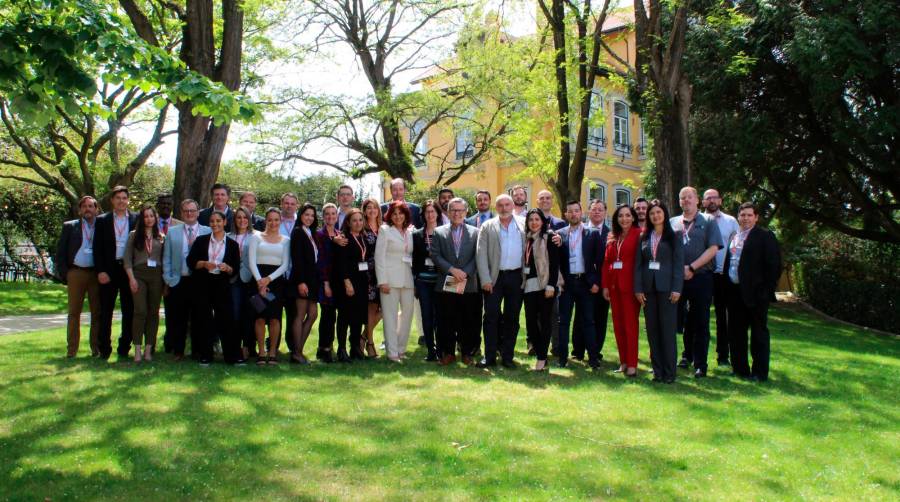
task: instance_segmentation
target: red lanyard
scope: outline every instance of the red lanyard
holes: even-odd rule
[[[359,235],[354,235],[353,240],[361,252],[361,260],[365,260],[366,256],[367,246],[364,239]]]
[[[127,215],[124,219],[124,223],[121,227],[118,223],[118,218],[114,216],[114,225],[117,238],[121,238],[127,233],[129,224]]]
[[[82,231],[83,241],[86,243],[88,247],[91,247],[94,234],[94,226],[87,224],[86,220],[82,219]]]
[[[144,246],[148,257],[148,259],[151,254],[153,245],[153,240],[152,236],[145,236],[145,242]]]
[[[574,253],[580,243],[583,236],[584,230],[580,225],[579,230],[576,235],[577,235],[577,239],[572,235],[570,234],[569,244],[570,256]]]
[[[210,241],[211,250],[210,248],[210,261],[217,263],[221,263],[221,258],[224,253],[225,243],[225,239],[219,242],[215,241],[211,236]]]
[[[653,261],[656,261],[657,251],[659,244],[661,241],[662,236],[657,236],[656,232],[652,230],[651,237],[651,245],[652,257]]]

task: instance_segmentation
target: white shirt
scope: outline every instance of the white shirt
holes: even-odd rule
[[[581,224],[576,227],[569,227],[568,235],[569,257],[569,270],[570,274],[580,274],[585,272],[583,253],[583,241],[585,234],[585,230]]]
[[[271,243],[264,240],[262,234],[251,236],[251,240],[248,246],[248,267],[255,280],[259,281],[262,277],[258,269],[258,265],[269,265],[279,267],[274,271],[268,277],[273,280],[285,274],[290,264],[290,239],[283,236],[280,242],[276,243]]]
[[[116,259],[119,260],[124,257],[125,248],[130,230],[130,223],[128,215],[121,217],[114,214],[114,233],[116,245]]]
[[[227,237],[223,237],[222,241],[217,241],[211,234],[208,249],[208,261],[218,264],[223,262],[225,254]]]
[[[86,221],[82,217],[81,222],[82,243],[73,260],[74,265],[84,268],[94,267],[93,248],[93,239],[96,220],[92,224],[88,225]]]
[[[517,223],[514,218],[510,218],[509,225],[505,228],[502,222],[498,220],[500,253],[500,271],[520,269],[522,266],[522,236]]]
[[[723,241],[722,246],[716,254],[715,261],[715,273],[723,273],[723,269],[728,245],[731,242],[732,236],[740,232],[740,228],[736,219],[720,210],[715,215],[707,213],[710,217],[714,219],[719,229]]]

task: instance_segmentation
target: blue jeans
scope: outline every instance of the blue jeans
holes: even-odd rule
[[[435,283],[416,279],[415,282],[415,289],[420,305],[422,320],[424,342],[429,354],[436,354],[435,336],[436,330],[437,306],[436,298]]]

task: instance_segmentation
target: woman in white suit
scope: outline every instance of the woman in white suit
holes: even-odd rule
[[[410,333],[414,302],[414,284],[412,272],[413,229],[410,210],[406,203],[395,200],[390,206],[385,217],[388,222],[382,225],[375,248],[375,264],[377,280],[381,294],[381,305],[384,319],[383,327],[387,357],[392,361],[397,362],[406,357],[406,349]]]

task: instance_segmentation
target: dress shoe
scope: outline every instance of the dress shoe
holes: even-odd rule
[[[442,357],[438,363],[442,366],[446,366],[452,364],[456,362],[456,359],[455,355],[449,354],[451,355],[446,355]]]
[[[707,375],[707,371],[704,369],[697,369],[694,373],[694,378],[705,378]]]
[[[496,361],[488,361],[485,359],[480,360],[476,365],[477,368],[489,368],[496,367],[497,364]]]
[[[558,361],[557,366],[560,368],[566,368],[567,366],[567,361],[563,359],[562,359]]]
[[[358,349],[360,348],[353,346],[355,347],[351,347],[349,355],[351,360],[362,360],[366,359],[365,353]]]
[[[574,355],[574,353],[571,357],[571,359],[579,361],[583,361],[584,359],[584,355]]]
[[[345,349],[339,349],[337,356],[337,361],[341,363],[349,363],[352,361],[351,360]]]
[[[323,363],[330,364],[334,362],[334,360],[331,350],[327,351],[321,351],[317,353],[317,360]]]
[[[421,346],[425,346],[425,340],[424,336],[420,336],[419,338],[418,336],[418,345]]]
[[[503,361],[501,364],[504,368],[509,369],[516,369],[517,365],[514,361],[510,360],[511,361]]]
[[[593,370],[595,371],[600,370],[600,366],[599,361],[591,361],[593,362],[589,362],[589,367]]]
[[[426,357],[424,360],[427,362],[433,362],[438,361],[438,357],[437,356],[434,352],[430,352]]]
[[[688,368],[690,367],[690,363],[686,358],[682,358],[679,362],[677,366],[680,368]]]

